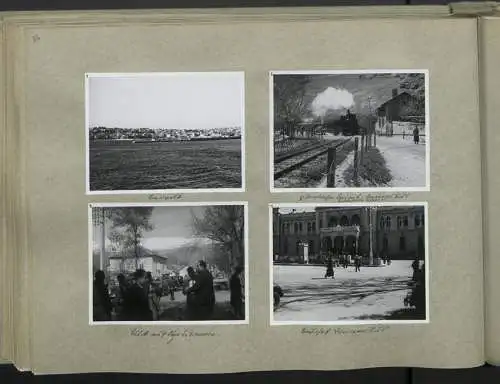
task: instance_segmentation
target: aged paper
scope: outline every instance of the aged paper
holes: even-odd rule
[[[497,199],[500,187],[497,169],[497,164],[500,160],[496,149],[500,139],[497,126],[499,118],[498,105],[500,100],[499,89],[500,83],[496,74],[500,57],[500,18],[485,18],[481,20],[480,53],[482,120],[483,185],[483,196],[485,200],[483,205],[484,227],[485,299],[485,347],[486,361],[497,365],[500,361],[500,342],[498,337],[500,322],[498,283],[497,275],[500,267],[497,249],[499,245],[498,240],[496,218],[500,209]]]
[[[24,26],[24,54],[22,150],[26,165],[23,180],[27,193],[32,289],[28,299],[32,314],[32,369],[37,373],[104,371],[157,372],[224,372],[293,369],[343,369],[385,366],[465,367],[483,364],[483,311],[479,119],[477,87],[476,21],[459,19],[331,21],[225,21],[220,23],[185,21],[179,15],[168,22],[98,25]],[[428,202],[430,299],[429,324],[337,327],[270,326],[269,243],[269,203],[292,203],[308,198],[298,193],[270,193],[268,155],[264,152],[269,145],[269,70],[394,69],[417,69],[429,70],[431,157],[430,192],[408,193],[407,202]],[[246,193],[194,193],[181,195],[182,202],[249,201],[249,325],[161,326],[132,327],[127,325],[89,326],[88,203],[148,202],[148,195],[85,196],[85,109],[84,76],[87,72],[134,72],[221,71],[245,71],[246,103]],[[323,202],[335,202],[340,196],[330,192]]]

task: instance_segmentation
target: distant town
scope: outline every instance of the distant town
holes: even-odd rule
[[[91,141],[102,140],[115,140],[138,141],[187,141],[210,140],[237,139],[241,138],[241,127],[232,127],[201,129],[163,129],[141,128],[118,128],[94,127],[89,129],[89,138]]]

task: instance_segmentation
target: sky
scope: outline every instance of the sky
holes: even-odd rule
[[[153,226],[153,230],[149,232],[145,232],[141,243],[145,247],[153,251],[174,249],[186,245],[202,242],[209,242],[209,239],[200,239],[195,237],[192,226],[192,213],[199,215],[203,212],[204,207],[190,207],[173,206],[169,207],[155,207],[152,214],[151,223]],[[99,248],[101,243],[100,232],[99,227],[94,227],[94,234],[93,238],[95,248]]]
[[[313,75],[313,78],[306,87],[306,101],[309,103],[311,111],[314,116],[324,116],[327,111],[336,115],[344,114],[348,108],[353,113],[364,115],[373,114],[380,105],[392,98],[392,90],[397,89],[401,93],[399,74],[386,74],[321,74]]]
[[[242,127],[244,118],[244,74],[239,72],[214,73],[183,73],[141,76],[103,77],[89,77],[88,84],[88,128],[103,126],[110,128],[129,128],[202,129],[222,127]]]

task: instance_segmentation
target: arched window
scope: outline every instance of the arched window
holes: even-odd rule
[[[336,227],[338,224],[337,218],[335,217],[330,217],[328,223],[328,227]]]
[[[347,217],[348,216],[342,216],[340,220],[340,224],[341,226],[345,226],[349,225],[349,221]]]
[[[359,226],[360,224],[360,217],[357,215],[353,215],[351,219],[351,225],[354,226]]]

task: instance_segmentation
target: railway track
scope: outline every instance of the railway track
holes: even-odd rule
[[[304,147],[300,147],[287,153],[280,155],[276,156],[274,162],[276,164],[280,163],[286,160],[318,148],[324,147],[326,145],[330,145],[323,142],[324,143],[316,143]]]
[[[331,147],[333,143],[328,143],[326,144],[322,144],[308,148],[293,154],[284,156],[280,160],[275,161],[274,168],[274,180],[275,180],[289,173],[294,170],[299,168],[320,156],[326,154]],[[353,138],[348,138],[337,143],[333,145],[333,147],[337,149],[349,142]]]

